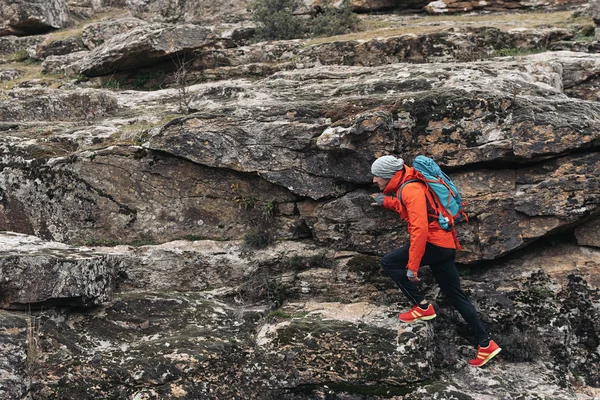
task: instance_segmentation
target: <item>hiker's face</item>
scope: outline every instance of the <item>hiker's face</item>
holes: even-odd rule
[[[388,184],[390,180],[391,179],[385,179],[380,177],[374,176],[373,181],[380,189],[382,191],[385,189]]]

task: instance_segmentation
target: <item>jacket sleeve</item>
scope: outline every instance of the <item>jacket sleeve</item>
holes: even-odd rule
[[[426,197],[421,183],[407,184],[402,191],[402,202],[405,206],[408,217],[408,229],[410,236],[410,241],[409,258],[407,268],[417,273],[423,256],[425,251],[429,230]]]
[[[401,204],[398,198],[394,196],[386,195],[384,198],[383,207],[390,210],[400,213]]]

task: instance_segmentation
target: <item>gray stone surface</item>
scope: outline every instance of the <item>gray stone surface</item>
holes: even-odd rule
[[[53,30],[66,27],[69,21],[65,0],[11,0],[0,3],[0,36],[16,35],[21,36],[43,33]]]
[[[125,33],[137,27],[147,24],[147,22],[138,18],[132,17],[127,17],[113,20],[103,20],[85,25],[82,31],[82,39],[84,44],[90,49],[94,48],[101,45],[114,36],[120,34]]]
[[[102,45],[94,48],[80,64],[80,73],[90,76],[104,75],[122,70],[128,70],[150,65],[162,61],[167,60],[171,57],[208,46],[216,40],[216,36],[207,28],[190,24],[182,25],[157,24],[141,25],[140,26],[120,35],[113,36]]]
[[[79,250],[60,243],[44,242],[34,237],[13,233],[1,233],[0,238],[0,285],[1,299],[0,306],[5,309],[26,309],[32,303],[35,307],[58,305],[89,306],[101,304],[109,299],[112,291],[114,268],[106,260],[105,255]]]

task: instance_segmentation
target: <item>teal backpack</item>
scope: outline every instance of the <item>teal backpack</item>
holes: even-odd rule
[[[413,166],[418,173],[418,179],[412,179],[406,182],[401,186],[400,191],[406,184],[416,181],[421,181],[425,183],[433,200],[432,206],[438,215],[438,222],[443,229],[449,231],[453,231],[455,223],[463,218],[468,221],[468,218],[464,210],[465,204],[456,186],[448,176],[444,173],[436,162],[432,159],[422,155],[418,155],[413,162]]]

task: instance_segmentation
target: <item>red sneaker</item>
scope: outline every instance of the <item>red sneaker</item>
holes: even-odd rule
[[[436,317],[435,311],[432,305],[429,304],[428,308],[424,310],[416,304],[410,311],[400,314],[399,318],[402,322],[409,323],[414,322],[420,320],[430,320]]]
[[[472,366],[479,367],[483,366],[485,364],[500,352],[501,348],[491,339],[489,345],[485,347],[478,346],[478,350],[477,357],[469,362]]]

